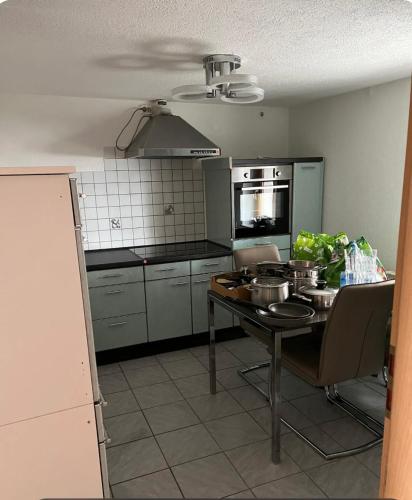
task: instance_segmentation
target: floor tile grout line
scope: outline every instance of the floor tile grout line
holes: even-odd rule
[[[126,483],[140,478],[149,476],[158,472],[160,472],[171,469],[167,466],[166,467],[152,472],[143,474],[138,476],[133,476],[132,478],[121,481],[116,482],[114,483],[110,483],[110,485],[111,487]]]

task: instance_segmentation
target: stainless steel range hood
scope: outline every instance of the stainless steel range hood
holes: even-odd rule
[[[147,121],[138,133],[126,150],[125,154],[126,158],[193,158],[200,157],[220,156],[221,152],[219,147],[212,142],[179,116],[173,115],[169,109],[163,105],[166,103],[162,100],[150,108],[151,112],[148,116]]]

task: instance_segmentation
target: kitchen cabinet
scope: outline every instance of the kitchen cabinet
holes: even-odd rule
[[[37,500],[43,498],[102,498],[102,482],[99,459],[99,448],[96,437],[96,428],[93,404],[87,405],[0,427],[0,466],[2,481],[2,498],[10,500]],[[101,453],[105,456],[104,444]]]
[[[191,274],[193,275],[211,273],[219,273],[228,272],[232,270],[232,255],[214,258],[194,260],[191,261]]]
[[[191,276],[191,289],[192,307],[193,329],[194,334],[208,331],[208,312],[207,293],[210,283],[211,274],[204,274],[200,275]],[[222,308],[218,305],[215,305],[215,325],[216,329],[228,328],[233,326],[233,315],[227,310]]]
[[[153,341],[189,335],[192,334],[191,304],[190,275],[181,277],[156,280],[146,282],[147,313],[148,329],[148,340]]]
[[[0,317],[0,330],[4,336],[0,353],[0,469],[2,473],[2,498],[17,500],[34,500],[40,498],[85,496],[99,498],[109,490],[104,461],[104,442],[99,439],[97,428],[101,423],[94,410],[100,402],[83,251],[81,241],[80,220],[75,187],[69,179],[70,168],[0,168],[0,209],[6,223],[3,231],[4,241],[0,248],[0,260],[8,264],[2,267],[0,294],[2,309]]]
[[[295,163],[293,175],[293,212],[292,235],[292,241],[295,241],[299,231],[304,230],[311,232],[318,233],[322,231],[323,190],[324,166],[323,162],[308,163]]]
[[[146,314],[131,314],[129,315],[112,317],[93,321],[93,325],[95,345],[96,352],[131,345],[135,345],[147,342],[147,333]]]
[[[145,280],[148,281],[190,275],[190,261],[181,261],[179,262],[175,262],[160,264],[149,265],[145,267]]]
[[[88,282],[89,288],[127,283],[144,282],[143,267],[138,267],[119,268],[104,270],[88,271]]]
[[[146,312],[144,283],[130,283],[124,284],[90,288],[90,301],[93,320],[97,320],[117,316],[136,313]]]

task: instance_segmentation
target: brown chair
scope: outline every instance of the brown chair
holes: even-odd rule
[[[234,252],[234,257],[236,270],[240,270],[244,266],[248,266],[249,269],[253,271],[257,263],[265,261],[279,262],[281,259],[278,248],[275,244],[269,245],[263,244],[265,245],[258,245],[253,247],[236,250]]]
[[[311,334],[282,339],[282,365],[286,368],[312,385],[324,387],[328,401],[338,406],[378,437],[372,441],[359,447],[328,455],[311,442],[309,443],[327,459],[355,454],[376,445],[383,440],[383,425],[362,410],[343,398],[338,391],[337,383],[378,373],[383,369],[385,357],[386,341],[393,300],[394,280],[378,283],[346,286],[339,290],[329,315],[323,333],[316,332]],[[307,441],[306,437],[298,433]]]

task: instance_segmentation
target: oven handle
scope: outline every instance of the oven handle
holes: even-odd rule
[[[255,190],[253,191],[260,190],[268,190],[268,189],[272,190],[281,189],[285,189],[289,188],[289,185],[278,185],[276,186],[265,186],[253,187],[249,187],[241,188],[242,191],[248,191]]]

